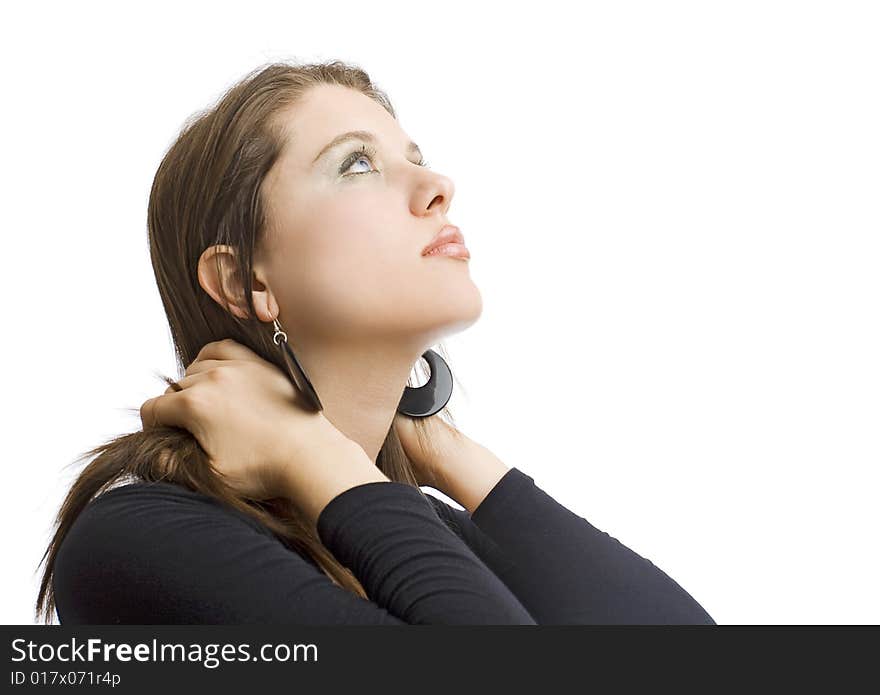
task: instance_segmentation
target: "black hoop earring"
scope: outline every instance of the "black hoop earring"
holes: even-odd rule
[[[431,373],[427,383],[420,387],[405,387],[403,395],[397,407],[397,412],[412,418],[424,418],[433,415],[441,410],[449,402],[453,388],[452,373],[444,359],[434,350],[429,349],[422,354],[422,358],[428,363]]]

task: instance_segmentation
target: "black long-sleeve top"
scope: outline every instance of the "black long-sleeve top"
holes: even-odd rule
[[[213,498],[169,482],[136,482],[113,488],[93,499],[74,521],[57,554],[53,582],[58,617],[62,624],[104,624],[277,623],[321,625],[366,624],[716,624],[709,614],[679,585],[655,565],[558,503],[521,470],[510,468],[471,515],[404,483],[381,481],[356,485],[333,498],[317,517],[317,532],[323,544],[360,582],[371,600],[364,599],[335,584],[308,556],[290,549],[265,525]]]

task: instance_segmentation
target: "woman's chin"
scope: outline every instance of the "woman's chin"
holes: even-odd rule
[[[464,331],[478,321],[482,313],[483,307],[482,296],[475,284],[471,284],[470,290],[452,294],[446,295],[444,305],[435,309],[434,315],[437,320],[434,336],[434,344],[445,337]]]

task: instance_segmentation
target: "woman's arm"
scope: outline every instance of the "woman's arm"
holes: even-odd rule
[[[372,600],[365,600],[336,585],[313,561],[287,548],[269,529],[210,497],[167,482],[135,483],[113,489],[98,497],[80,514],[61,545],[55,568],[54,586],[59,616],[63,624],[106,624],[273,623],[327,625],[372,624],[535,624],[533,619],[505,586],[465,544],[443,524],[419,490],[401,483],[375,482],[352,487],[330,501],[318,518],[319,535],[330,551],[355,574]]]
[[[440,491],[459,502],[467,511],[457,510],[437,499],[447,517],[458,525],[462,537],[514,593],[539,624],[625,623],[630,624],[715,624],[714,620],[680,585],[652,563],[566,508],[538,487],[530,476],[516,468],[508,468],[490,450],[465,437],[454,449],[447,449],[445,460],[436,462],[434,472]]]

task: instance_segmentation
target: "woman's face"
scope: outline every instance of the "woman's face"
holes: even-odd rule
[[[452,180],[418,164],[421,153],[410,148],[410,138],[383,107],[358,91],[335,85],[322,85],[311,88],[284,119],[289,135],[283,154],[263,183],[269,218],[267,237],[257,259],[278,302],[281,321],[295,346],[298,333],[320,341],[346,339],[382,342],[391,339],[421,350],[436,343],[445,334],[459,331],[476,321],[482,312],[482,296],[470,277],[469,260],[439,255],[421,256],[421,251],[446,223],[455,224],[447,215],[454,191]],[[324,149],[336,137],[355,130],[373,133],[374,143],[358,137]],[[375,155],[358,152],[364,147]]]

